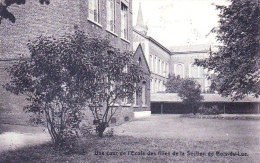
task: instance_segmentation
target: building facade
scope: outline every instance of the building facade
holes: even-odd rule
[[[168,49],[151,37],[147,35],[148,28],[144,24],[142,13],[141,4],[139,4],[139,8],[138,12],[137,23],[134,27],[133,30],[133,49],[137,49],[136,48],[140,43],[142,47],[143,48],[145,57],[147,61],[151,74],[150,85],[151,85],[150,89],[151,93],[162,92],[164,92],[166,89],[164,84],[167,80],[169,74],[170,68],[171,53]]]
[[[166,82],[169,75],[170,74],[180,75],[183,78],[190,78],[198,82],[201,86],[202,92],[206,92],[210,86],[210,81],[206,78],[207,71],[201,67],[196,67],[198,66],[193,65],[195,59],[203,59],[209,57],[209,46],[205,49],[200,47],[196,48],[191,51],[188,49],[191,48],[186,46],[178,47],[165,47],[157,41],[151,37],[147,35],[148,29],[145,25],[143,20],[141,4],[139,4],[139,8],[138,13],[137,22],[133,29],[133,50],[140,44],[144,50],[145,57],[148,63],[151,73],[151,77],[150,81],[151,85],[151,93],[164,92],[166,89],[164,83]]]
[[[150,104],[150,95],[151,97],[150,90],[150,81],[151,73],[141,45],[139,45],[135,51],[134,57],[134,61],[140,66],[141,66],[144,74],[144,76],[143,80],[139,83],[141,88],[142,88],[140,93],[136,92],[134,95],[134,101],[133,105],[134,111],[134,116],[135,118],[139,118],[146,117],[151,115]]]
[[[75,24],[80,29],[84,31],[91,36],[96,37],[103,37],[108,38],[113,45],[123,50],[132,50],[132,0],[65,0],[67,1],[59,0],[52,0],[49,5],[42,5],[37,1],[33,0],[29,0],[25,5],[14,5],[9,8],[16,17],[16,21],[13,25],[9,20],[4,20],[0,26],[0,58],[16,58],[20,56],[20,54],[26,55],[28,52],[27,44],[28,40],[33,40],[38,36],[42,35],[47,36],[56,36],[58,37],[68,33],[74,32]]]
[[[201,85],[201,91],[205,93],[209,91],[210,89],[211,82],[207,79],[207,75],[210,75],[208,71],[205,69],[201,67],[199,67],[195,65],[194,64],[195,59],[204,59],[209,57],[210,49],[211,48],[207,45],[192,45],[188,46],[169,47],[170,50],[171,48],[171,73],[178,75],[182,78],[189,78],[195,81]]]
[[[7,20],[3,20],[0,26],[0,59],[1,63],[0,72],[0,85],[4,84],[10,80],[7,74],[4,70],[7,66],[11,65],[17,58],[29,56],[29,51],[27,46],[28,40],[33,40],[42,35],[58,37],[69,33],[73,33],[76,27],[77,28],[83,31],[91,37],[107,38],[113,46],[123,51],[132,51],[133,46],[132,41],[132,0],[52,0],[49,5],[41,5],[38,1],[32,0],[28,0],[25,5],[12,5],[9,10],[15,15],[16,21],[14,24]],[[24,101],[24,98],[20,96],[15,96],[4,90],[1,86],[0,89],[0,107],[9,109],[9,112],[1,108],[0,120],[8,119],[8,115],[12,115],[17,114],[17,111],[11,111],[18,108],[21,110],[25,103],[19,103],[16,101]],[[122,110],[118,112],[119,120],[117,122],[132,118],[134,114],[132,105],[126,104]],[[139,106],[134,106],[137,111]],[[145,92],[149,91],[149,88],[144,91]],[[147,104],[149,103],[149,99],[147,99]],[[139,109],[143,109],[141,105]],[[129,118],[124,118],[126,116]]]

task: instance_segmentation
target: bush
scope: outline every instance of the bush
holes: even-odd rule
[[[94,135],[96,133],[95,128],[94,128],[91,126],[90,126],[83,124],[80,128],[80,133],[84,136]]]
[[[214,115],[221,114],[222,113],[218,106],[216,105],[211,106],[207,107],[203,105],[199,108],[199,111],[198,109],[199,114],[206,115]]]
[[[115,136],[114,135],[114,129],[112,127],[111,129],[107,131],[106,136],[111,137]]]

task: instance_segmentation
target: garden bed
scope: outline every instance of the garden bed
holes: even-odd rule
[[[234,120],[260,120],[260,115],[256,114],[252,114],[246,115],[248,114],[225,114],[213,115],[209,115],[195,114],[197,115],[191,114],[184,114],[179,117],[181,118],[187,118],[204,119],[217,119]]]

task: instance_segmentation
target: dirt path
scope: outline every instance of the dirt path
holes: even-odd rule
[[[0,139],[0,152],[2,152],[8,150],[13,150],[19,148],[40,144],[47,142],[51,140],[49,135],[47,131],[43,131],[43,128],[39,127],[24,126],[18,125],[13,125],[1,124],[0,126],[1,130]]]

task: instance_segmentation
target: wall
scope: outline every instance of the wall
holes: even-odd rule
[[[193,79],[198,82],[201,86],[202,92],[208,91],[210,86],[210,82],[211,81],[207,80],[206,74],[209,73],[204,69],[201,67],[194,66],[193,64],[196,58],[197,59],[204,59],[208,57],[209,55],[207,52],[207,51],[203,52],[190,52],[178,54],[173,54],[171,57],[171,66],[170,73],[172,73],[176,75],[180,75],[183,78],[189,78]]]
[[[135,53],[134,60],[137,64],[140,58],[141,60],[140,66],[143,68],[144,75],[145,73],[143,81],[140,82],[140,86],[142,86],[143,82],[145,82],[145,95],[146,103],[147,104],[143,105],[142,95],[140,92],[139,96],[137,96],[136,100],[138,100],[138,105],[133,104],[134,110],[135,112],[142,111],[150,111],[150,74],[151,76],[150,71],[146,60],[144,54],[142,47],[143,46],[139,46],[136,51]]]
[[[31,114],[24,113],[23,108],[26,104],[25,98],[22,96],[18,96],[10,93],[6,91],[3,87],[3,85],[7,83],[10,79],[10,78],[5,70],[6,67],[8,67],[14,63],[14,60],[0,60],[0,123],[15,124],[25,125],[29,123],[30,115]]]
[[[168,75],[170,67],[170,54],[159,46],[158,44],[154,43],[153,39],[138,32],[139,31],[134,30],[133,33],[133,39],[134,49],[141,43],[144,53],[147,62],[149,66],[149,68],[151,72],[151,76],[150,85],[151,93],[154,93],[160,91],[165,91],[165,87],[163,83],[165,83],[168,77]],[[159,58],[161,63],[160,68],[160,72],[157,70],[159,70],[158,61]],[[164,63],[163,69],[162,66],[162,60]],[[155,57],[157,58],[155,64]],[[160,84],[159,86],[159,82],[160,80]],[[167,67],[166,65],[167,62]]]
[[[109,39],[112,45],[122,50],[123,51],[128,50],[132,51],[132,0],[122,0],[128,7],[128,19],[129,39],[125,40],[120,37],[121,31],[120,24],[121,26],[121,0],[116,0],[116,16],[115,20],[116,26],[114,34],[106,30],[106,0],[100,0],[101,21],[100,24],[96,24],[88,19],[88,0],[51,0],[50,5],[41,5],[38,0],[27,0],[26,5],[13,5],[8,8],[16,16],[16,21],[14,24],[7,20],[3,20],[0,26],[0,81],[0,85],[7,83],[9,80],[8,74],[3,70],[14,62],[11,60],[21,57],[26,57],[30,54],[27,46],[28,40],[34,40],[41,35],[46,36],[53,36],[58,37],[68,33],[74,32],[74,27],[76,25],[92,37],[101,37]],[[24,97],[13,95],[6,91],[0,86],[0,122],[17,123],[21,120],[21,124],[25,124],[28,120],[29,116],[22,111],[22,108],[25,104]],[[133,110],[132,112],[130,117],[133,117]]]

